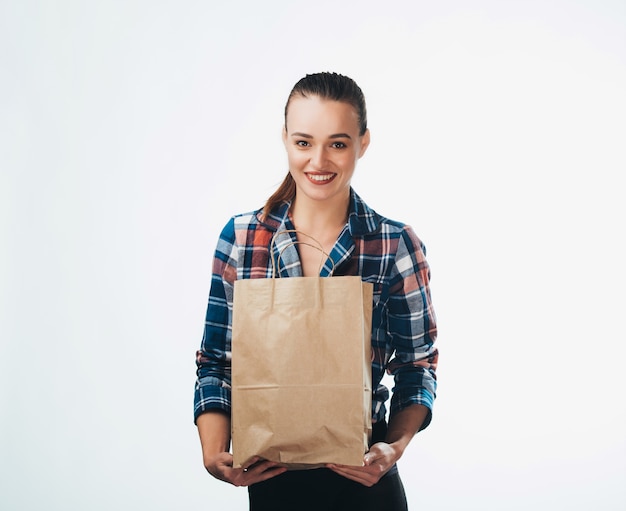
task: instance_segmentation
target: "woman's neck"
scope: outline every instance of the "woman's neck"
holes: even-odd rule
[[[331,201],[314,201],[303,195],[295,199],[292,204],[290,213],[292,222],[299,233],[296,234],[298,241],[305,243],[298,246],[298,250],[303,276],[319,276],[320,266],[320,254],[319,250],[309,245],[310,241],[308,235],[319,243],[324,253],[331,254],[333,248],[346,223],[349,203],[349,194],[345,196]],[[300,233],[307,235],[303,237]]]
[[[310,235],[319,237],[336,236],[343,228],[347,220],[349,203],[349,193],[345,196],[332,201],[314,201],[305,196],[296,197],[293,202],[291,208],[291,217],[295,227],[303,232]]]

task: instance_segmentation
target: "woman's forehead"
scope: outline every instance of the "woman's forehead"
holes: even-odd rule
[[[340,131],[359,132],[358,115],[354,107],[349,103],[312,96],[307,97],[297,96],[290,101],[286,119],[288,132],[312,130],[322,132],[326,131],[333,132]]]

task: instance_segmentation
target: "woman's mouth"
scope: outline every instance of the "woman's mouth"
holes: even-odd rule
[[[307,178],[314,184],[321,185],[326,184],[330,182],[335,178],[337,174],[333,173],[306,173]]]

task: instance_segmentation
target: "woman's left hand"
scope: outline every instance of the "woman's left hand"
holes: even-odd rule
[[[428,408],[420,404],[415,404],[401,410],[391,418],[385,441],[373,444],[364,457],[364,466],[360,467],[332,464],[325,465],[338,474],[369,487],[377,483],[393,466],[399,460],[410,441],[423,423],[429,412]]]
[[[400,457],[400,454],[389,444],[382,441],[371,446],[370,451],[364,455],[364,466],[360,467],[334,464],[328,464],[327,467],[340,475],[369,487],[377,483],[393,466]]]

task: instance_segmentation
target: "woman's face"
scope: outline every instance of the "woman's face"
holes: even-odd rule
[[[363,136],[359,135],[359,121],[357,113],[353,106],[344,102],[320,99],[316,96],[305,97],[295,96],[289,103],[283,138],[287,152],[290,172],[295,181],[297,194],[303,194],[314,200],[321,201],[336,199],[342,200],[349,195],[350,182],[358,160],[365,152],[369,143],[369,130]]]

